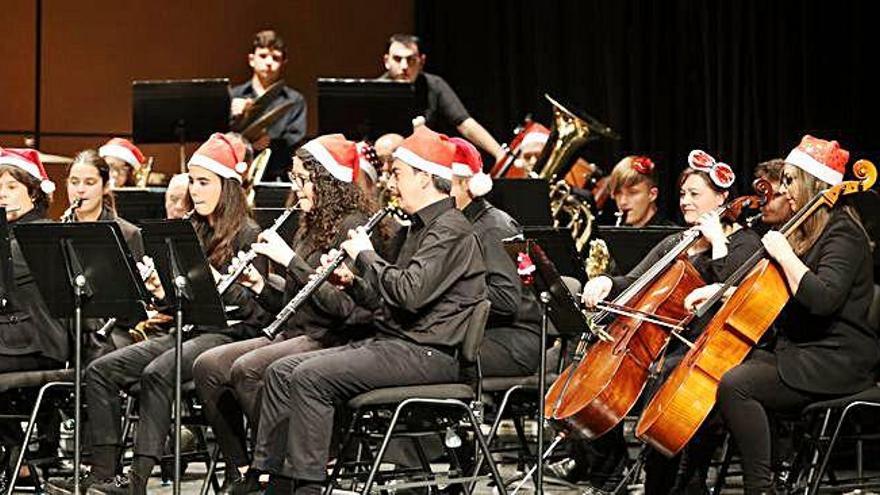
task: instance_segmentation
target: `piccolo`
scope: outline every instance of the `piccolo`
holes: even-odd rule
[[[300,290],[282,309],[271,324],[263,329],[264,335],[271,340],[275,338],[280,331],[283,324],[300,309],[303,305],[342,263],[348,254],[341,250],[330,262],[321,273],[317,274],[306,284]],[[367,234],[371,234],[375,228],[389,213],[401,216],[404,215],[395,204],[390,204],[373,214],[363,227]]]
[[[259,255],[251,248],[239,257],[230,269],[229,273],[221,277],[217,286],[218,293],[222,296],[255,259]],[[296,204],[282,213],[266,231],[277,231],[287,220],[294,212],[300,210]]]

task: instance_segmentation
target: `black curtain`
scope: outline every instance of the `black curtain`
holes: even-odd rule
[[[598,141],[588,144],[584,154],[608,171],[625,153],[649,154],[661,168],[662,200],[667,212],[677,212],[676,179],[691,149],[702,148],[737,171],[739,191],[747,190],[755,163],[787,154],[805,133],[837,140],[857,158],[878,158],[878,80],[872,76],[880,59],[880,44],[871,2],[843,1],[709,0],[593,0],[549,1],[500,0],[494,1],[416,0],[416,26],[428,58],[426,70],[446,77],[473,115],[502,142],[509,140],[513,128],[528,112],[544,124],[551,124],[551,110],[543,94],[558,95],[612,127],[623,137],[617,142]]]

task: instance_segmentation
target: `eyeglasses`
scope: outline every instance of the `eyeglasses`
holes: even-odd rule
[[[310,176],[306,174],[298,174],[292,171],[287,174],[290,182],[295,184],[302,189],[306,184],[310,182]]]

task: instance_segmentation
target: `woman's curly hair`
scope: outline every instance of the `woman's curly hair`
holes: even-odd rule
[[[335,178],[307,151],[301,148],[295,152],[295,156],[302,160],[304,167],[310,172],[310,180],[313,185],[315,199],[312,208],[300,217],[300,228],[309,233],[314,248],[324,251],[337,247],[334,243],[344,218],[353,212],[358,211],[369,214],[377,210],[376,201],[369,197],[354,183],[345,183]]]

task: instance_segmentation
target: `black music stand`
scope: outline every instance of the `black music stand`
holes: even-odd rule
[[[152,219],[164,219],[166,215],[165,208],[165,187],[150,187],[144,188],[128,187],[114,189],[114,193],[116,205],[117,215],[121,217],[137,223],[141,220]]]
[[[82,318],[97,318],[111,316],[136,321],[146,319],[145,302],[148,298],[131,253],[116,222],[92,222],[64,224],[42,223],[15,225],[15,236],[51,315],[57,318],[75,318],[74,382],[75,404],[74,421],[74,493],[80,493],[80,476],[81,462],[80,445],[82,369]]]
[[[146,221],[141,224],[146,254],[153,260],[165,293],[165,301],[176,308],[174,428],[174,460],[173,493],[180,494],[181,454],[181,386],[182,350],[184,325],[200,325],[221,328],[227,326],[225,313],[206,259],[192,224],[184,220],[166,220],[162,221]]]
[[[6,220],[6,207],[0,207],[0,311],[4,311],[8,303],[8,297],[13,287],[13,263],[11,251],[9,226]]]
[[[623,274],[627,273],[639,263],[648,253],[652,249],[668,236],[682,232],[685,227],[675,226],[652,226],[639,228],[624,226],[599,226],[596,230],[594,237],[604,240],[619,272]]]
[[[229,80],[224,78],[212,79],[138,81],[132,82],[133,113],[133,138],[136,143],[179,143],[181,172],[186,172],[185,161],[185,143],[206,140],[213,132],[224,132],[228,129],[230,105]]]
[[[319,134],[340,132],[354,140],[366,139],[372,141],[387,133],[409,135],[413,129],[412,119],[420,115],[427,105],[419,103],[420,97],[415,85],[411,83],[377,79],[356,79],[318,78]]]
[[[540,234],[530,238],[514,238],[504,240],[505,249],[516,265],[519,265],[519,256],[526,253],[532,261],[535,269],[531,277],[533,282],[531,286],[541,304],[542,316],[540,347],[538,420],[536,462],[535,468],[536,474],[535,484],[537,493],[543,493],[543,482],[544,442],[543,435],[546,381],[546,342],[548,321],[552,320],[558,332],[564,335],[586,335],[590,330],[585,316],[580,310],[578,303],[561,278],[554,264],[541,245],[545,240]],[[573,244],[573,240],[569,236],[568,240]]]

